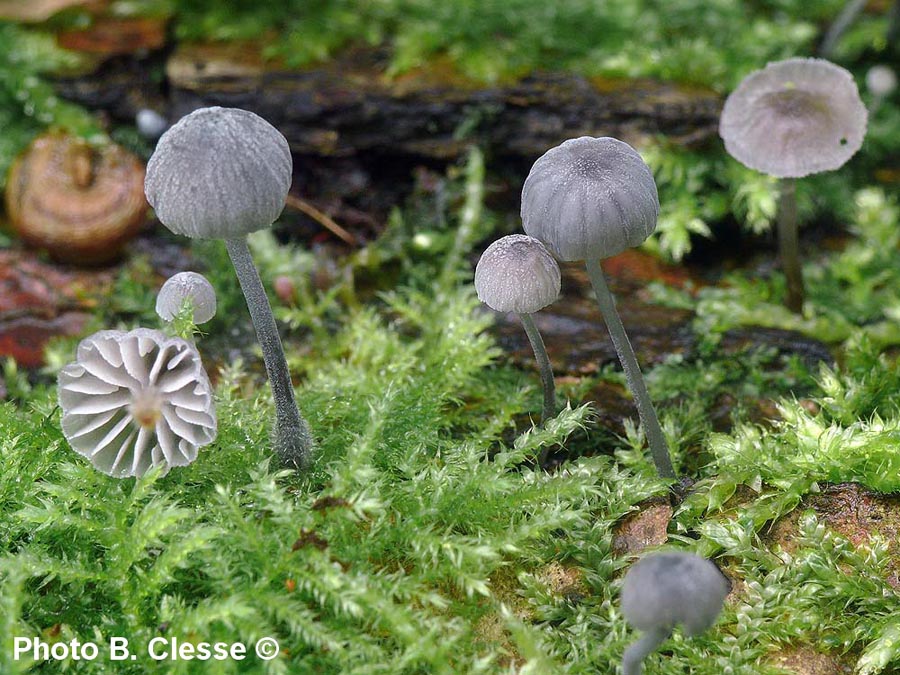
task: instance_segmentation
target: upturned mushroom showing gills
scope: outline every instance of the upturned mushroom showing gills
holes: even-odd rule
[[[539,240],[526,235],[509,235],[494,242],[485,250],[476,267],[474,282],[478,298],[496,312],[515,312],[522,322],[536,358],[542,382],[544,398],[542,420],[545,421],[556,414],[555,387],[552,369],[543,341],[532,315],[555,301],[559,296],[561,280],[559,267],[556,261]]]
[[[81,139],[56,133],[39,136],[14,163],[10,171],[6,194],[6,209],[12,227],[27,244],[47,250],[56,260],[77,264],[98,264],[108,262],[120,254],[122,247],[137,234],[144,221],[147,205],[143,192],[144,167],[137,157],[115,144],[93,147]]]
[[[663,477],[674,478],[675,474],[667,444],[633,350],[615,306],[615,302],[606,284],[600,260],[617,254],[644,241],[655,230],[659,209],[658,193],[651,171],[636,151],[624,142],[611,138],[583,137],[569,140],[549,150],[535,162],[524,184],[522,195],[521,215],[525,232],[543,242],[556,257],[565,261],[584,261],[600,308],[633,395],[657,471]]]
[[[114,477],[141,476],[153,467],[162,467],[165,472],[171,467],[188,465],[195,460],[200,448],[212,442],[216,437],[217,425],[210,383],[196,349],[184,340],[167,336],[160,331],[141,328],[129,332],[108,330],[93,334],[79,343],[76,360],[61,370],[58,377],[58,395],[62,416],[62,430],[72,448],[90,460],[96,468]]]
[[[680,625],[686,636],[698,635],[713,625],[721,612],[730,584],[714,563],[702,557],[686,552],[672,551],[651,553],[632,565],[625,576],[620,597],[622,611],[628,623],[633,627],[644,632],[643,636],[626,650],[623,659],[623,675],[641,675],[643,660],[671,635],[675,627]]]
[[[720,121],[719,132],[730,155],[748,167],[781,179],[778,217],[779,250],[787,284],[786,306],[797,314],[803,310],[804,290],[799,253],[799,239],[795,180],[816,173],[835,170],[844,165],[861,147],[867,126],[867,112],[852,76],[848,71],[825,60],[809,58],[794,58],[772,63],[746,77],[725,102]]]
[[[305,466],[310,458],[312,441],[308,426],[298,410],[281,340],[264,288],[251,256],[246,237],[248,233],[271,226],[283,209],[292,178],[292,158],[286,139],[272,125],[253,113],[240,109],[214,107],[198,109],[184,117],[164,133],[148,163],[145,189],[147,197],[159,220],[173,232],[194,238],[224,240],[244,294],[261,347],[276,409],[275,448],[284,465],[299,468]]]
[[[189,304],[192,310],[192,320],[194,324],[201,324],[210,321],[216,314],[217,301],[215,291],[209,281],[201,274],[189,271],[175,274],[164,283],[157,296],[156,307],[157,314],[165,321],[173,321],[185,305]]]

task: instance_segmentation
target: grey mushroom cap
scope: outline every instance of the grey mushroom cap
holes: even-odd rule
[[[271,226],[283,209],[292,178],[292,158],[287,141],[277,129],[256,114],[242,109],[212,107],[198,109],[184,117],[163,134],[147,166],[145,193],[159,220],[173,232],[193,238],[210,239],[238,238],[256,230]]]
[[[559,266],[556,261],[540,241],[530,236],[517,234],[504,237],[494,242],[485,250],[476,267],[474,284],[479,299],[496,311],[528,314],[536,312],[554,302],[559,296],[561,282]]]
[[[747,166],[773,176],[784,178],[799,178],[815,173],[838,169],[860,149],[865,135],[868,116],[852,74],[827,60],[811,58],[793,58],[784,61],[774,62],[746,77],[725,102],[720,121],[719,132],[730,155]]]
[[[73,449],[90,460],[97,469],[115,477],[141,476],[151,468],[161,466],[166,472],[170,467],[188,465],[196,459],[199,448],[211,443],[216,437],[217,424],[211,386],[196,349],[185,340],[170,337],[159,331],[140,328],[129,332],[110,330],[94,333],[79,344],[75,361],[62,369],[58,377],[58,399],[62,412],[61,426],[64,435]]]
[[[179,312],[186,301],[190,302],[193,308],[193,323],[198,324],[206,323],[215,316],[217,304],[215,291],[210,282],[201,274],[194,272],[181,272],[170,277],[162,286],[157,296],[156,305],[156,312],[164,321],[172,321]]]
[[[687,635],[694,635],[706,630],[714,624],[721,610],[730,585],[726,578],[713,563],[705,558],[686,552],[673,551],[652,553],[632,565],[625,576],[620,597],[622,611],[629,624],[642,631],[671,629],[680,624]]]
[[[535,162],[525,182],[522,194],[521,215],[525,232],[541,241],[561,260],[570,261],[607,258],[642,243],[655,229],[659,212],[659,203],[657,189],[652,173],[639,154],[628,144],[613,138],[580,137],[568,140],[548,151]]]

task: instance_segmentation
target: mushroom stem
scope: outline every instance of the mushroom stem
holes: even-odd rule
[[[799,234],[796,195],[796,180],[789,178],[783,178],[780,183],[780,194],[778,208],[778,228],[779,250],[781,261],[787,284],[787,293],[785,304],[788,309],[795,313],[801,314],[804,300],[804,287],[799,252]]]
[[[826,59],[831,59],[834,51],[842,36],[853,23],[865,7],[869,0],[850,0],[845,6],[831,25],[828,30],[819,48],[819,56]]]
[[[522,313],[518,315],[523,325],[534,353],[539,370],[543,388],[543,399],[542,424],[556,415],[555,384],[550,360],[540,333],[532,315],[528,313]]]
[[[283,348],[271,308],[259,275],[251,256],[246,237],[225,239],[227,250],[231,259],[248,307],[262,351],[265,365],[276,408],[275,446],[282,463],[288,467],[302,468],[309,463],[312,441],[307,423],[301,416],[297,406]]]
[[[623,656],[623,660],[622,675],[641,675],[642,671],[642,663],[645,658],[659,647],[671,634],[671,629],[664,627],[660,627],[647,632],[639,639],[627,648]]]
[[[675,473],[670,456],[668,447],[656,412],[649,396],[639,365],[616,308],[614,298],[609,290],[599,260],[585,260],[586,268],[593,287],[599,307],[606,323],[615,349],[624,370],[629,388],[633,394],[638,410],[640,420],[646,433],[653,461],[660,476],[664,478],[675,478]]]

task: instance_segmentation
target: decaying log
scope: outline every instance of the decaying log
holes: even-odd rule
[[[325,64],[293,70],[260,59],[258,50],[235,44],[179,45],[167,60],[165,68],[170,116],[175,119],[195,108],[210,105],[234,106],[253,110],[273,123],[286,135],[294,151],[300,155],[343,156],[372,153],[446,160],[456,158],[475,137],[495,154],[534,159],[550,146],[577,135],[610,135],[636,142],[647,135],[664,134],[677,141],[692,142],[714,137],[721,99],[713,92],[646,80],[606,80],[567,73],[536,73],[521,80],[492,87],[477,86],[440,66],[395,77],[386,78],[387,56],[378,50],[354,50]],[[113,114],[128,118],[145,95],[135,96],[134,91],[147,89],[135,65],[120,62],[108,64],[92,75],[58,81],[62,95],[94,107],[114,107]]]

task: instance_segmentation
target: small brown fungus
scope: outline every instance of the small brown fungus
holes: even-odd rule
[[[64,262],[89,265],[108,262],[116,257],[128,241],[136,235],[144,221],[147,205],[143,192],[144,167],[138,158],[118,145],[112,144],[95,147],[81,139],[57,133],[39,136],[14,163],[10,171],[6,192],[6,209],[12,227],[28,245],[47,250],[54,259]]]

